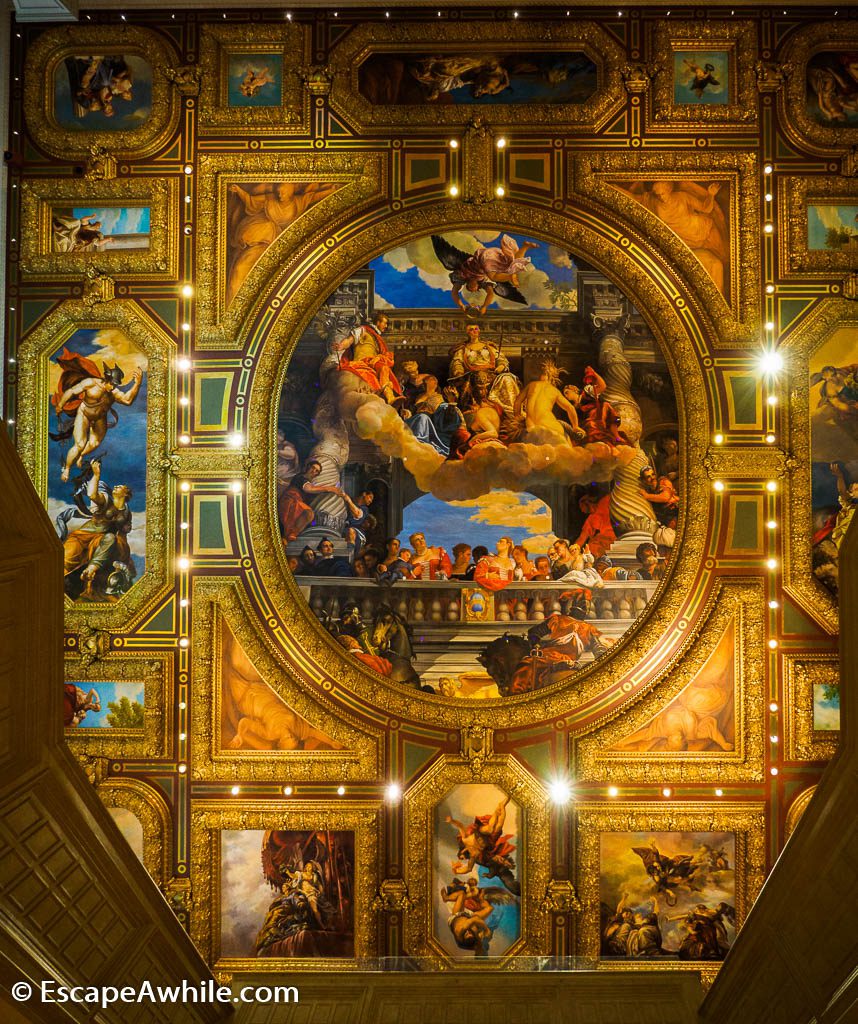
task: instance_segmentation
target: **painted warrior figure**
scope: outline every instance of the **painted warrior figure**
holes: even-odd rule
[[[388,325],[389,320],[386,314],[380,312],[375,314],[372,322],[362,324],[346,337],[339,347],[339,370],[356,375],[390,405],[400,404],[405,401],[399,381],[392,370],[394,359],[382,336]]]

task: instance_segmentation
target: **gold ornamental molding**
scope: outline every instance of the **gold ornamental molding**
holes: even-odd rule
[[[746,802],[710,803],[679,802],[662,805],[643,803],[582,804],[577,807],[576,847],[578,892],[583,909],[578,918],[578,955],[598,962],[599,970],[694,970],[705,974],[710,971],[709,965],[700,961],[653,960],[649,958],[633,961],[627,959],[599,960],[601,934],[600,913],[600,833],[634,832],[734,832],[736,837],[735,886],[736,929],[740,929],[756,898],[766,877],[766,804]],[[711,965],[711,975],[717,973],[718,965]]]
[[[739,129],[756,131],[759,100],[755,67],[757,60],[757,27],[753,21],[730,20],[722,21],[707,18],[690,21],[659,19],[654,22],[650,45],[651,59],[660,61],[661,65],[650,91],[651,119],[647,126],[648,131],[674,132],[679,128],[696,129],[705,135]],[[678,51],[705,50],[727,52],[729,100],[726,104],[677,103],[674,99],[674,54]]]
[[[310,108],[299,70],[310,58],[310,27],[285,19],[281,21],[259,21],[237,24],[206,24],[201,28],[199,122],[201,134],[234,135],[283,135],[310,134]],[[278,56],[281,63],[281,103],[272,105],[244,106],[230,105],[228,101],[228,69],[231,56],[248,55],[264,60],[266,56]]]
[[[175,444],[176,375],[171,370],[176,348],[175,343],[133,300],[114,300],[92,304],[73,300],[62,303],[25,337],[17,354],[19,374],[17,417],[18,452],[43,503],[47,500],[48,482],[50,411],[49,357],[80,329],[118,329],[147,356],[146,521],[146,565],[144,573],[118,601],[108,604],[81,603],[65,597],[66,627],[70,632],[87,628],[131,630],[156,596],[172,585],[175,548],[172,504],[176,485],[164,468],[165,455]]]
[[[814,686],[840,687],[840,669],[838,655],[810,654],[784,654],[782,671],[785,677],[785,692],[787,696],[787,713],[785,717],[785,737],[787,756],[790,760],[807,761],[828,761],[835,755],[841,739],[840,730],[825,730],[816,728],[814,709]]]
[[[628,783],[652,781],[653,777],[665,782],[696,781],[726,782],[761,781],[764,776],[764,714],[767,701],[762,667],[765,663],[765,595],[762,581],[730,579],[713,589],[701,618],[705,622],[693,645],[659,677],[634,707],[625,707],[606,724],[573,742],[572,759],[576,776],[584,781]],[[701,672],[732,625],[734,639],[733,662],[734,691],[732,696],[734,741],[732,750],[629,751],[616,747],[623,739],[639,731],[666,709]]]
[[[144,685],[143,729],[117,728],[86,728],[86,718],[81,726],[66,730],[65,737],[72,750],[78,755],[130,759],[172,756],[174,735],[171,727],[174,689],[173,655],[153,652],[142,655],[117,651],[91,664],[79,656],[65,658],[64,679],[97,688],[100,682],[136,682]]]
[[[593,152],[575,158],[570,164],[568,188],[570,203],[586,205],[595,202],[618,218],[619,223],[635,228],[657,254],[660,266],[677,274],[686,282],[687,293],[713,323],[712,347],[728,347],[756,343],[761,325],[760,301],[759,220],[759,165],[754,154],[735,152],[676,153],[623,151],[619,152]],[[692,251],[673,230],[624,189],[639,181],[664,181],[680,183],[685,180],[721,184],[729,188],[730,206],[727,220],[729,247],[729,295],[725,297]]]
[[[482,23],[477,34],[473,23],[428,21],[367,24],[355,28],[332,50],[330,104],[361,134],[391,133],[400,130],[410,134],[415,129],[463,128],[476,114],[512,129],[555,129],[563,134],[599,131],[627,102],[620,70],[627,60],[625,51],[614,38],[595,22],[551,22],[503,21]],[[463,50],[469,54],[496,54],[499,48],[531,53],[564,53],[572,49],[584,52],[597,66],[597,90],[585,103],[397,104],[373,104],[360,93],[358,72],[362,63],[373,54],[411,53],[415,55],[427,53],[454,54]]]
[[[171,811],[162,794],[152,787],[137,779],[110,777],[97,785],[97,793],[107,808],[124,808],[134,815],[141,824],[143,833],[143,864],[158,886],[163,887],[168,881],[172,864],[172,837],[173,831]]]
[[[621,281],[626,295],[648,321],[674,377],[679,409],[680,441],[685,466],[699,466],[709,445],[711,413],[700,364],[684,316],[697,323],[699,336],[711,337],[687,309],[681,310],[633,254],[592,229],[588,219],[573,209],[564,215],[501,201],[492,210],[453,201],[395,214],[337,245],[284,298],[275,321],[248,344],[260,349],[248,410],[248,437],[269,438],[266,455],[252,464],[247,490],[250,541],[264,591],[284,640],[278,658],[286,671],[300,671],[311,685],[352,692],[371,707],[382,707],[402,720],[419,720],[449,728],[465,728],[475,720],[496,730],[561,717],[609,690],[612,700],[623,700],[647,684],[648,674],[637,668],[659,649],[659,664],[669,662],[686,643],[690,634],[686,618],[703,559],[712,499],[710,483],[703,474],[687,473],[678,545],[669,576],[648,609],[605,658],[577,673],[572,687],[561,684],[518,697],[471,702],[404,689],[348,659],[314,617],[287,568],[276,515],[276,420],[280,392],[294,347],[325,296],[376,255],[421,236],[461,227],[497,226],[547,240],[573,253],[581,253],[611,279]]]
[[[101,147],[116,156],[141,158],[150,155],[163,146],[176,130],[179,121],[180,105],[177,95],[166,75],[166,69],[177,64],[176,54],[165,42],[165,37],[141,27],[116,23],[109,25],[78,25],[47,29],[28,49],[24,77],[24,113],[28,128],[37,145],[51,155],[62,160],[77,159],[87,156],[93,146]],[[151,110],[139,127],[125,130],[70,130],[59,124],[53,112],[55,75],[64,58],[83,53],[119,53],[138,57],[146,61],[152,69]]]
[[[801,791],[795,798],[790,805],[788,810],[784,827],[784,839],[788,840],[794,831],[816,792],[818,785],[813,785]]]
[[[30,178],[21,184],[21,252],[19,268],[23,278],[41,281],[79,280],[93,265],[105,273],[124,277],[133,276],[135,281],[174,280],[178,277],[178,254],[180,233],[178,227],[179,183],[177,178],[140,177],[97,181],[63,178]],[[108,249],[91,252],[53,252],[52,214],[55,209],[74,206],[81,207],[123,206],[128,207],[149,207],[151,230],[148,248],[144,250]]]
[[[814,354],[838,332],[858,332],[858,307],[847,299],[830,298],[822,301],[785,336],[780,347],[785,359],[789,392],[783,396],[780,406],[789,448],[796,458],[790,476],[785,480],[781,514],[784,520],[783,571],[786,592],[828,633],[837,634],[839,615],[837,602],[829,590],[813,576],[812,539],[814,531],[811,496],[812,451],[811,446],[811,402],[816,403],[811,391],[809,366]]]
[[[199,183],[197,242],[198,265],[196,306],[198,313],[196,344],[201,349],[243,349],[246,343],[243,325],[266,303],[272,277],[312,272],[312,265],[324,251],[336,245],[336,235],[373,203],[387,195],[387,166],[379,153],[346,153],[269,154],[265,153],[205,154],[198,159]],[[252,182],[283,183],[329,182],[339,186],[334,192],[312,205],[292,222],[266,247],[229,305],[226,299],[226,269],[228,265],[228,233],[227,200],[229,186]]]
[[[550,884],[549,804],[546,789],[511,755],[496,756],[487,761],[478,779],[474,778],[471,764],[460,758],[443,755],[430,766],[404,795],[405,821],[404,827],[406,880],[412,907],[404,918],[404,943],[408,955],[424,957],[434,970],[474,968],[473,959],[453,960],[434,937],[433,912],[437,896],[433,871],[436,808],[455,787],[474,783],[487,787],[496,786],[516,802],[522,819],[517,836],[517,861],[521,887],[521,935],[501,957],[501,965],[514,970],[514,957],[546,955],[548,951],[548,933],[549,915],[544,912],[543,901]]]
[[[854,271],[856,267],[856,253],[854,245],[846,245],[839,249],[809,249],[808,208],[812,205],[845,206],[858,205],[858,179],[831,175],[821,175],[812,177],[782,177],[779,182],[779,195],[781,212],[779,242],[780,275],[786,277],[794,275],[827,279]]]
[[[822,51],[838,53],[854,53],[858,45],[858,23],[828,20],[818,22],[801,29],[790,37],[781,54],[782,62],[791,64],[794,69],[788,80],[786,88],[779,93],[779,120],[791,140],[800,147],[820,156],[841,156],[858,142],[858,123],[849,124],[844,121],[836,121],[826,124],[816,120],[807,112],[807,91],[808,87],[807,66],[811,58]]]
[[[260,971],[283,972],[307,971],[338,972],[359,969],[360,961],[378,955],[378,915],[373,906],[373,898],[379,887],[378,863],[381,846],[381,806],[369,801],[338,803],[316,800],[243,801],[239,806],[233,801],[200,800],[193,803],[191,814],[191,879],[196,910],[193,916],[191,936],[206,961],[219,976]],[[313,958],[273,959],[226,957],[221,954],[222,900],[221,896],[222,830],[338,830],[354,832],[355,870],[352,902],[354,918],[354,959]]]
[[[323,691],[311,693],[296,675],[284,671],[273,655],[265,629],[250,606],[243,591],[234,578],[205,577],[194,580],[192,599],[193,619],[192,653],[194,686],[191,697],[191,712],[194,738],[190,775],[196,780],[263,781],[269,782],[338,780],[375,782],[383,778],[383,732],[379,727],[375,731]],[[221,634],[224,621],[259,675],[282,703],[339,744],[341,749],[324,750],[284,749],[224,749],[221,744],[223,665]]]

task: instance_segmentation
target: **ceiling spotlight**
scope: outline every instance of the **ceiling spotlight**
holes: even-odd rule
[[[191,484],[187,481],[183,481],[180,485],[180,489],[184,492],[188,492],[191,488]]]
[[[183,297],[188,298],[193,296],[193,286],[189,284],[182,285],[181,293]]]
[[[770,444],[774,444],[776,440],[776,436],[774,434],[768,433],[765,438],[766,443]]]
[[[766,560],[766,565],[769,570],[773,570],[777,569],[778,563],[776,558],[770,558]]]
[[[229,435],[229,445],[232,447],[237,448],[242,446],[244,442],[244,435],[240,432],[235,432]]]
[[[716,433],[713,438],[714,443],[717,445],[723,444],[724,440],[724,435],[721,433]]]
[[[777,350],[769,349],[763,352],[759,358],[758,364],[760,372],[768,376],[772,376],[777,374],[783,369],[784,363],[782,355]]]
[[[234,784],[231,788],[231,793],[234,797],[240,793],[240,786]]]
[[[774,493],[777,489],[777,484],[775,480],[771,480],[766,482],[766,490],[770,493]]]
[[[777,522],[774,520],[770,520],[765,524],[769,530],[773,530],[777,528]]]
[[[506,147],[507,141],[505,137],[501,136],[496,141],[496,146],[498,149],[502,149]]]
[[[283,786],[283,792],[285,796],[291,796],[293,792],[293,787],[289,785]]]
[[[231,491],[236,494],[242,492],[242,485],[241,481],[233,481],[231,484]]]
[[[548,784],[549,796],[553,803],[559,805],[568,803],[572,796],[572,790],[569,782],[563,779],[555,779]]]
[[[449,189],[449,194],[451,197],[455,197],[459,195],[459,190],[456,185],[452,185]]]
[[[503,186],[499,185],[495,188],[495,193],[498,198],[502,198],[505,194],[505,190]]]
[[[179,404],[182,406],[188,406],[190,402],[189,396],[182,395],[179,399]]]
[[[457,139],[452,139],[449,141],[449,145],[451,149],[457,149],[459,145],[459,143]]]
[[[178,772],[182,774],[185,774],[187,770],[187,765],[183,763],[182,763],[178,765]]]
[[[772,164],[768,163],[764,165],[763,170],[764,174],[769,175],[773,173],[773,168]]]
[[[192,367],[192,363],[190,359],[186,357],[181,357],[183,358],[178,359],[176,364],[177,368],[180,372],[189,372]]]
[[[618,787],[614,786],[610,786],[608,790],[608,797],[614,798],[619,795],[619,791]]]
[[[770,703],[769,708],[770,712],[774,713],[778,711],[780,709],[779,708],[777,703],[773,701],[773,702]]]
[[[188,637],[183,637],[179,639],[179,646],[182,648],[186,648],[189,646],[190,642]]]
[[[190,567],[190,561],[187,557],[183,556],[178,559],[178,568],[182,571],[188,571]]]
[[[337,788],[337,795],[342,796],[344,796],[346,792],[345,786],[341,785]]]
[[[771,331],[774,330],[775,324],[771,321],[767,321],[764,326],[767,331]]]
[[[719,788],[715,788],[715,796],[718,797],[722,797],[723,795],[723,789]]]
[[[662,790],[662,794],[665,798],[669,798],[672,794],[672,791],[670,787],[664,787]]]
[[[763,229],[765,234],[772,234],[774,230],[774,225],[770,222],[766,222]]]
[[[776,610],[779,606],[779,602],[776,600],[772,600],[767,603],[770,610]]]
[[[777,395],[769,395],[767,398],[767,405],[773,406],[777,404],[778,400]]]
[[[188,607],[190,601],[186,598],[182,598],[179,603],[180,603],[180,607],[184,608]],[[182,706],[184,705],[179,705]]]
[[[187,434],[181,434],[178,439],[180,444],[186,445],[190,443],[191,437]]]
[[[768,641],[768,647],[773,650],[778,647],[778,640],[773,638]]]
[[[772,776],[776,776],[780,773],[777,767],[774,767],[770,768],[770,773]]]
[[[775,286],[773,284],[769,283],[768,285],[767,283],[765,290],[767,294],[773,294],[775,290]]]
[[[714,490],[718,492],[723,492],[725,488],[724,482],[720,480],[716,480],[713,484]]]
[[[398,783],[392,782],[386,787],[385,796],[388,802],[395,803],[399,801],[402,795],[402,790]]]

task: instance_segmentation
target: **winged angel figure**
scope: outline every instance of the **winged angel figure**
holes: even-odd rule
[[[689,889],[695,889],[694,878],[698,868],[692,855],[679,855],[672,857],[662,854],[653,840],[649,847],[633,847],[632,851],[640,857],[643,862],[647,875],[652,879],[657,895],[663,895],[667,906],[676,906],[677,898],[674,891],[677,887],[684,886]]]
[[[469,254],[457,248],[440,235],[431,235],[433,248],[438,259],[448,272],[452,286],[452,299],[463,312],[484,314],[491,304],[499,298],[528,306],[529,302],[519,289],[520,283],[519,274],[532,269],[531,259],[525,255],[529,249],[538,247],[537,243],[526,241],[519,245],[511,236],[503,234],[500,247],[480,247],[473,253]],[[484,292],[484,299],[481,307],[468,303],[460,296],[463,288],[469,293]]]

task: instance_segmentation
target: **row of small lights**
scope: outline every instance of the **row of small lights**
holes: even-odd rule
[[[503,136],[496,138],[495,145],[497,150],[501,151],[505,149],[507,145],[507,139]],[[505,197],[506,191],[502,182],[498,182],[495,188],[495,193],[496,197],[501,198]],[[453,183],[448,187],[448,194],[453,198],[458,197],[460,191],[457,184]],[[456,151],[459,147],[459,143],[458,139],[454,138],[449,140],[449,145],[450,149]]]
[[[777,351],[776,342],[773,336],[775,325],[774,321],[765,321],[764,326],[769,344],[758,359],[758,370],[762,377],[771,383],[784,368],[783,356]],[[764,163],[763,172],[767,182],[764,198],[767,205],[774,200],[770,182],[774,168],[771,163]],[[777,571],[779,564],[777,558],[769,557],[765,562],[765,566],[772,575]],[[773,220],[766,219],[763,224],[763,237],[772,235],[775,229]],[[765,487],[767,492],[773,495],[777,492],[778,486],[776,480],[767,480]],[[720,494],[727,489],[723,480],[714,480],[713,489]],[[775,531],[779,525],[776,519],[766,519],[765,526],[768,531]],[[772,409],[778,404],[778,397],[772,393],[767,396],[766,403]],[[775,651],[779,646],[779,640],[773,637],[767,641],[768,650]],[[765,284],[765,293],[769,296],[773,295],[776,289],[772,281]],[[715,445],[722,445],[725,440],[723,433],[716,433],[713,438]],[[775,700],[769,703],[769,710],[773,715],[778,713],[780,707]],[[779,743],[779,736],[775,731],[769,734],[770,743],[775,746]],[[766,444],[776,443],[776,434],[769,432],[765,436]],[[778,600],[773,598],[768,603],[768,608],[774,612],[779,606]],[[771,766],[770,771],[771,776],[777,776],[780,770],[775,766]],[[669,796],[671,791],[666,788],[662,795]],[[722,790],[716,790],[716,795],[722,795]]]

